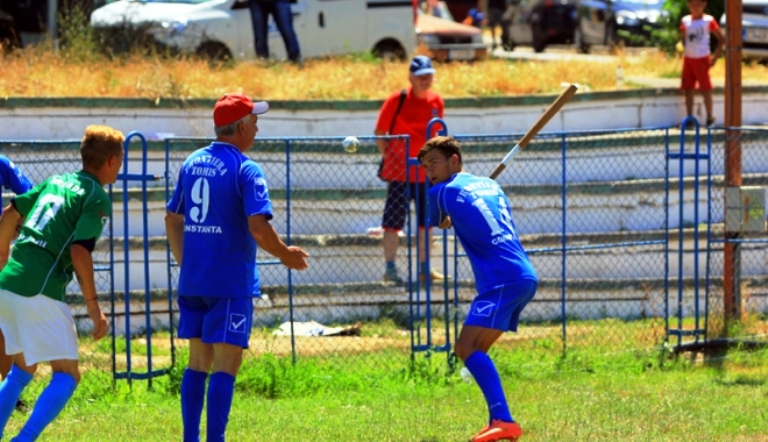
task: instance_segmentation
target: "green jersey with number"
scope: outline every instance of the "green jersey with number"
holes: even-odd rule
[[[73,270],[70,247],[73,242],[99,238],[110,215],[111,201],[95,176],[84,171],[75,173],[53,176],[14,200],[17,211],[26,218],[8,263],[0,273],[0,288],[23,296],[30,297],[41,294],[60,301],[64,298],[66,287],[72,280]]]

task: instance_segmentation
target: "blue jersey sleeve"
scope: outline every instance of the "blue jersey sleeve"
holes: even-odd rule
[[[241,169],[239,179],[239,184],[242,191],[244,209],[246,216],[261,215],[265,215],[270,221],[273,216],[272,206],[266,180],[260,166],[254,162],[249,160],[244,162]]]
[[[180,171],[174,192],[170,201],[168,202],[167,207],[168,211],[178,214],[185,214],[184,196],[183,185],[183,179],[185,167],[182,167],[181,171]]]
[[[0,156],[0,173],[2,176],[2,182],[5,187],[10,189],[17,195],[23,194],[30,190],[33,186],[31,182],[10,159],[4,156]]]
[[[444,201],[441,201],[441,196],[444,192],[446,188],[445,184],[441,183],[430,188],[428,195],[429,210],[428,217],[428,226],[439,226],[448,214],[444,206],[443,208]]]

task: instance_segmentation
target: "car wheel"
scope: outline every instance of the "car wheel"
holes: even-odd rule
[[[232,55],[228,48],[224,44],[217,42],[205,42],[200,45],[196,51],[196,54],[201,57],[211,61],[224,62],[232,59]]]
[[[546,47],[546,37],[542,28],[537,22],[532,25],[532,45],[535,52],[540,53],[544,51]]]
[[[375,46],[373,50],[373,54],[377,57],[387,60],[395,61],[396,60],[405,60],[405,51],[402,46],[398,43],[393,41],[382,41]]]
[[[584,36],[580,23],[574,28],[574,35],[573,39],[575,48],[578,52],[585,54],[589,53],[590,48],[589,44],[585,43]]]

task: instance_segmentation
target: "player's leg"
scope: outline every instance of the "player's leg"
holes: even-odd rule
[[[487,354],[488,349],[494,344],[504,331],[476,326],[464,325],[456,344],[456,354],[464,363],[477,382],[485,397],[489,408],[490,420],[501,420],[505,422],[513,422],[503,390],[499,375],[493,362]]]
[[[7,354],[5,348],[5,339],[1,328],[0,330],[0,382],[6,378],[12,366],[13,362],[13,357]],[[25,412],[29,410],[27,403],[20,398],[19,398],[16,403],[15,407],[17,411]]]
[[[384,231],[383,241],[385,264],[385,272],[382,280],[398,283],[403,282],[398,273],[396,265],[397,250],[399,242],[399,232],[403,229],[406,219],[406,208],[408,203],[407,194],[407,184],[402,182],[392,181],[388,183],[388,189],[382,221],[382,227]]]
[[[6,354],[5,349],[5,339],[1,328],[0,330],[0,380],[5,378],[10,370],[12,363],[12,357]]]
[[[47,426],[58,416],[72,396],[80,380],[80,374],[77,360],[62,359],[51,361],[52,377],[50,382],[37,399],[31,415],[17,437],[12,440],[15,442],[31,442],[36,440]]]
[[[180,314],[178,338],[189,340],[189,362],[182,378],[181,387],[181,410],[183,426],[183,442],[198,442],[199,438],[201,417],[204,404],[208,375],[213,359],[213,345],[203,343],[201,339],[202,335],[204,317],[209,308],[203,298],[198,297],[180,296],[178,300]]]
[[[32,381],[37,365],[35,364],[27,366],[23,353],[19,353],[12,356],[13,364],[8,374],[0,385],[0,441],[3,437],[3,433],[8,420],[24,388]]]
[[[221,298],[212,306],[210,314],[205,319],[203,341],[213,344],[213,367],[207,393],[207,442],[223,442],[234,394],[235,379],[242,362],[242,351],[248,347],[253,313],[253,302],[251,298]]]
[[[25,297],[14,295],[14,310],[17,320],[17,328],[19,336],[20,354],[14,356],[14,365],[22,368],[29,373],[34,373],[36,363],[49,360],[53,374],[50,382],[38,397],[30,417],[15,441],[20,442],[36,440],[47,425],[59,415],[73,394],[80,379],[78,360],[79,347],[77,333],[71,311],[68,305],[40,294],[33,297]],[[6,344],[11,352],[10,338],[6,333]]]
[[[483,393],[487,403],[489,412],[489,426],[485,428],[472,439],[478,442],[491,442],[504,438],[514,439],[522,435],[522,431],[512,417],[497,369],[487,353],[491,347],[506,330],[516,331],[521,311],[534,296],[538,281],[532,280],[521,280],[516,283],[498,287],[478,295],[470,307],[470,311],[456,345],[456,355],[462,359]]]

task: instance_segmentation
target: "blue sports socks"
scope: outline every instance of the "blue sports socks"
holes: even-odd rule
[[[211,375],[207,395],[208,400],[207,411],[207,442],[224,442],[224,436],[228,420],[234,392],[235,377],[225,372],[216,372]]]
[[[514,422],[509,409],[499,375],[493,362],[486,354],[481,351],[476,351],[469,356],[464,362],[466,367],[470,371],[484,395],[487,403],[490,415],[490,420],[500,420],[506,422]]]
[[[28,373],[13,365],[8,375],[0,385],[0,440],[2,440],[3,432],[9,418],[14,409],[20,395],[23,390],[33,379],[33,375]]]
[[[396,269],[395,265],[395,261],[386,261],[386,271],[389,272],[394,272]]]
[[[52,422],[60,413],[73,394],[77,386],[77,382],[71,375],[61,372],[54,372],[50,383],[42,392],[36,402],[31,415],[19,434],[12,442],[31,442],[36,440],[48,424]]]
[[[187,368],[184,373],[181,385],[181,406],[183,426],[183,442],[199,442],[200,425],[202,410],[204,405],[206,382],[208,374],[204,372],[195,371]]]

